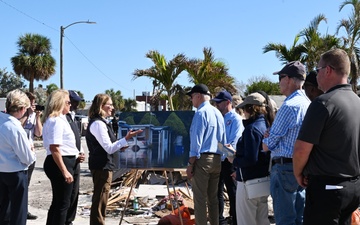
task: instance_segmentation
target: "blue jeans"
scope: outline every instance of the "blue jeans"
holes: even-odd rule
[[[305,204],[305,189],[298,185],[293,173],[293,163],[286,163],[284,164],[276,164],[272,166],[271,171],[271,180],[270,189],[271,195],[273,199],[273,204],[275,220],[277,225],[301,225],[303,221],[303,216]]]

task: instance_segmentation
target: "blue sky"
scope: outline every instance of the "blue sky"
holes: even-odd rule
[[[127,1],[123,0],[90,1],[80,0],[75,1],[65,0],[59,1],[37,0],[32,1],[16,0],[0,0],[0,26],[2,30],[0,41],[0,67],[13,72],[10,60],[18,52],[16,43],[20,35],[27,33],[36,33],[48,37],[52,44],[52,56],[57,60],[56,74],[44,82],[35,82],[36,86],[40,83],[44,86],[54,83],[60,86],[60,26],[66,26],[74,22],[88,20],[96,22],[98,24],[76,24],[66,29],[63,45],[64,89],[81,90],[86,100],[92,100],[95,95],[109,89],[120,90],[125,98],[141,95],[142,91],[152,91],[152,84],[149,78],[140,78],[133,80],[132,72],[136,69],[145,69],[152,66],[152,62],[144,56],[150,50],[157,50],[169,60],[179,53],[183,53],[189,58],[203,58],[203,47],[211,47],[217,59],[224,61],[228,65],[230,74],[239,82],[247,83],[250,78],[257,76],[267,76],[274,82],[278,79],[271,73],[281,69],[282,65],[273,52],[262,54],[262,48],[269,42],[282,43],[290,46],[293,42],[295,35],[308,25],[313,18],[321,13],[327,17],[328,22],[320,25],[321,34],[334,34],[340,19],[349,17],[351,7],[347,6],[339,13],[339,6],[342,1],[328,0],[272,0],[252,1],[230,0],[219,1],[209,0],[184,0],[180,1],[138,0]],[[187,74],[183,73],[176,82],[182,85],[194,86],[188,82]]]

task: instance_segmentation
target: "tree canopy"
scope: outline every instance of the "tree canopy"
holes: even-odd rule
[[[33,83],[36,79],[36,81],[49,79],[55,72],[55,59],[51,55],[51,46],[50,39],[44,36],[37,34],[33,34],[27,33],[19,38],[17,42],[18,52],[15,56],[11,58],[11,62],[15,73],[22,76],[29,81],[29,91],[33,93],[34,89]]]
[[[4,69],[0,69],[0,97],[6,97],[7,93],[13,90],[17,89],[21,89],[25,88],[24,81],[20,76],[15,74],[11,72],[8,72]]]

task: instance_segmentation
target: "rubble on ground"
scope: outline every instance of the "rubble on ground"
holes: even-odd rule
[[[180,207],[183,216],[189,216],[189,222],[184,223],[189,225],[192,218],[193,220],[194,205],[192,197],[192,191],[190,186],[186,179],[186,174],[185,169],[172,170],[172,172],[155,170],[156,171],[148,170],[126,169],[126,170],[115,172],[114,177],[120,177],[113,181],[107,207],[107,216],[112,217],[118,217],[130,224],[139,224],[151,222],[157,224],[160,219],[169,215],[178,215],[176,210]],[[82,193],[79,197],[79,214],[83,216],[89,216],[90,212],[92,191]],[[189,213],[186,214],[184,210]]]

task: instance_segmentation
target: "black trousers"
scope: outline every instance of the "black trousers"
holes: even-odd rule
[[[48,212],[46,225],[65,225],[67,213],[70,206],[71,193],[73,188],[74,182],[69,184],[65,182],[65,179],[62,174],[59,168],[53,159],[52,155],[48,155],[44,163],[44,170],[47,176],[50,180],[52,188],[52,201]],[[65,165],[70,174],[74,175],[74,173],[76,162],[76,156],[63,156],[62,158]]]
[[[224,196],[223,194],[224,190],[224,186],[225,184],[228,195],[230,204],[230,208],[229,213],[232,218],[232,224],[235,225],[237,224],[236,217],[236,208],[235,204],[236,200],[236,182],[231,176],[231,175],[234,171],[232,163],[231,163],[226,159],[222,162],[221,166],[221,170],[218,187],[219,210],[219,224],[227,224],[225,219],[223,215],[224,209]]]
[[[0,225],[25,225],[27,217],[28,193],[28,181],[27,170],[21,171],[8,173],[0,172]]]
[[[360,201],[360,181],[358,177],[350,178],[340,178],[324,176],[309,176],[309,183],[306,192],[306,199],[303,225],[339,225],[337,224],[346,225],[351,225],[351,215],[359,205]]]
[[[66,221],[65,225],[69,224],[74,221],[76,216],[77,210],[78,200],[79,194],[80,176],[80,163],[78,162],[76,162],[75,168],[73,176],[74,181],[73,184],[73,188],[71,193],[70,204],[67,214]]]
[[[28,187],[30,185],[30,181],[31,181],[32,174],[35,168],[36,161],[28,167]]]

